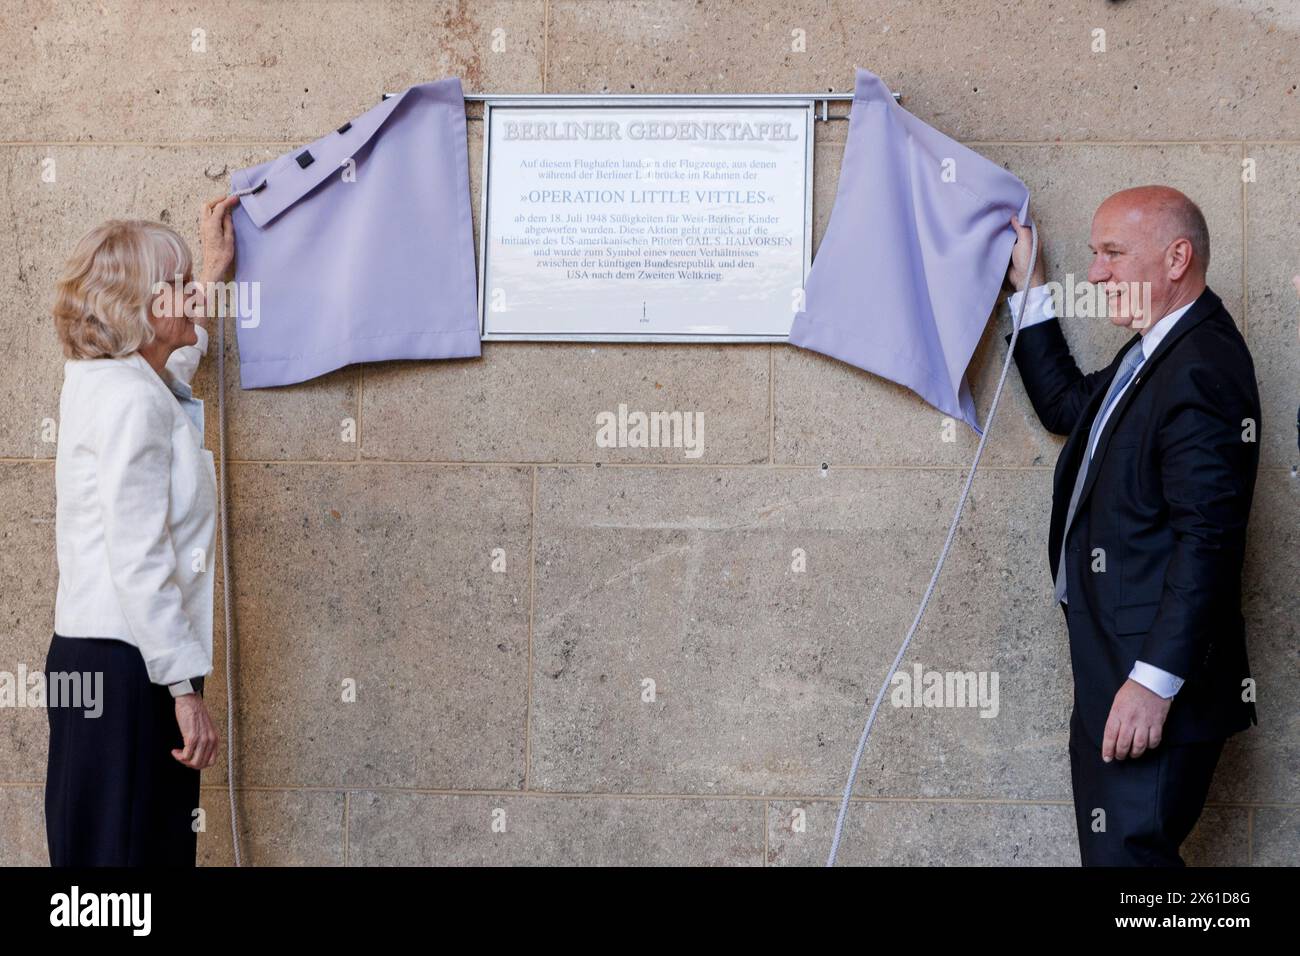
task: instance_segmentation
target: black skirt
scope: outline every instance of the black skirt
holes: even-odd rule
[[[45,795],[45,815],[50,861],[53,866],[195,866],[200,772],[179,763],[170,752],[184,745],[175,714],[175,701],[167,687],[151,683],[139,649],[123,641],[93,638],[69,638],[54,634],[46,660],[47,702],[50,736]],[[202,691],[202,678],[193,680],[196,690]]]

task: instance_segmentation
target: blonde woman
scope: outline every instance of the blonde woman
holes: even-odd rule
[[[156,222],[111,220],[94,229],[80,240],[60,279],[53,311],[56,330],[66,358],[56,457],[56,542],[59,574],[54,633],[46,662],[50,735],[45,807],[49,853],[52,866],[194,865],[200,770],[214,764],[220,740],[202,698],[203,678],[212,670],[213,545],[217,499],[212,454],[203,448],[202,407],[188,386],[207,347],[207,331],[195,322],[191,253],[178,233]],[[234,236],[230,213],[234,196],[206,202],[201,217],[203,266],[199,286],[222,279],[234,258]],[[77,687],[99,689],[94,708],[70,692]]]

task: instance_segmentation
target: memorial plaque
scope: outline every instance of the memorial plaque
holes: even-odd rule
[[[784,341],[802,304],[803,286],[811,260],[812,100],[717,99],[686,97],[581,97],[538,104],[488,100],[484,112],[484,160],[480,303],[484,339],[619,341]]]

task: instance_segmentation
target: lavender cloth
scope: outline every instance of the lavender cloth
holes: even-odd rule
[[[1014,175],[920,121],[896,104],[882,80],[859,68],[838,189],[829,224],[806,282],[805,310],[795,317],[789,341],[906,385],[936,408],[980,431],[965,372],[997,299],[1016,236],[1009,219],[1014,212],[1024,221],[1028,210],[1028,188]]]
[[[234,212],[238,283],[259,283],[259,301],[243,285],[237,326],[241,386],[246,389],[298,383],[354,362],[479,356],[480,348],[464,104],[460,80],[454,77],[409,88],[306,147],[232,174],[233,192],[266,184],[243,198]]]

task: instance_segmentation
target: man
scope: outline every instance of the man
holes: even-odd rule
[[[1112,323],[1135,332],[1107,367],[1084,376],[1072,358],[1046,287],[1041,256],[1035,269],[1014,357],[1035,412],[1049,432],[1068,436],[1055,470],[1048,546],[1051,570],[1068,628],[1074,685],[1069,747],[1080,853],[1084,865],[1184,865],[1178,851],[1201,812],[1225,738],[1256,723],[1241,611],[1241,580],[1246,528],[1258,464],[1260,407],[1253,364],[1245,342],[1217,295],[1206,286],[1210,239],[1202,212],[1188,197],[1169,187],[1149,186],[1117,192],[1100,205],[1091,224],[1089,281],[1106,294],[1105,312]],[[1029,259],[1030,230],[1012,218],[1018,234],[1008,278],[1020,289]],[[1011,300],[1013,316],[1023,293]]]

